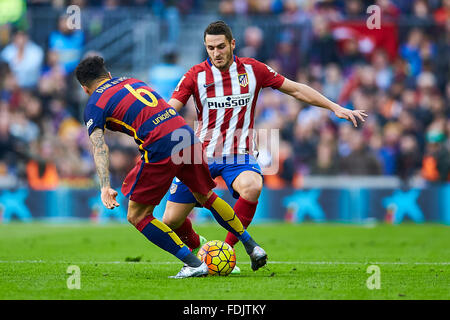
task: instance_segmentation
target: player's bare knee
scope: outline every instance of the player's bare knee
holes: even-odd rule
[[[130,201],[127,214],[127,218],[128,222],[135,226],[137,226],[146,216],[151,215],[152,215],[154,206],[152,205],[146,205]]]
[[[207,195],[205,195],[198,193],[194,192],[193,194],[197,201],[203,206],[209,198],[213,193],[213,192],[214,191],[210,190]]]
[[[245,200],[254,202],[258,201],[261,191],[261,189],[249,188],[250,189],[245,189],[245,191],[240,193],[240,196],[245,199]]]
[[[171,229],[175,229],[182,225],[183,220],[182,220],[178,217],[177,216],[166,211],[162,219],[163,223],[170,227]]]
[[[127,216],[127,221],[133,225],[136,226],[137,224],[138,223],[135,215],[128,213]]]
[[[141,214],[138,214],[140,215],[134,214],[127,214],[127,218],[128,222],[132,224],[132,225],[136,227],[144,218],[152,214],[150,213],[145,213]]]
[[[242,182],[239,187],[240,187],[238,193],[239,191],[240,196],[249,201],[251,201],[256,202],[258,199],[261,193],[263,185],[262,183],[262,179],[249,179],[247,180]]]

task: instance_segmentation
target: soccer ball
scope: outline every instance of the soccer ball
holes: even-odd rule
[[[213,240],[204,244],[199,250],[197,255],[199,259],[207,264],[209,270],[209,274],[212,275],[226,276],[230,274],[234,268],[236,264],[236,255],[233,247],[226,243],[222,241],[218,240]]]

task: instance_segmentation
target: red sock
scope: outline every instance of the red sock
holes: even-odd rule
[[[254,216],[258,202],[252,202],[245,199],[240,196],[233,209],[240,220],[245,229],[251,222]],[[233,247],[239,240],[232,233],[228,232],[225,241]]]
[[[175,232],[183,242],[184,243],[191,249],[193,249],[197,248],[200,244],[200,239],[198,234],[193,230],[192,225],[192,224],[189,218],[186,218],[182,225],[176,229],[174,229]]]

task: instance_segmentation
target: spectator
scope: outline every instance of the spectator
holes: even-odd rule
[[[295,167],[293,157],[293,152],[291,144],[284,142],[286,141],[280,141],[280,149],[279,160],[280,166],[279,175],[283,182],[285,186],[292,185],[294,181],[295,173]]]
[[[402,132],[400,127],[398,123],[393,122],[385,125],[383,129],[383,142],[382,146],[378,149],[379,155],[378,159],[380,160],[383,172],[383,174],[388,175],[394,175],[397,171],[397,167],[399,143],[401,136]]]
[[[419,26],[423,28],[427,32],[429,32],[433,30],[433,19],[429,11],[429,8],[426,0],[415,0],[413,6],[413,14],[411,18],[411,23],[415,25],[415,26]]]
[[[445,86],[448,81],[448,76],[450,72],[450,65],[448,57],[450,50],[450,19],[447,19],[447,21],[439,32],[441,32],[441,35],[438,39],[436,46],[436,57],[434,60],[434,73],[436,76],[438,83],[437,83],[440,90],[443,92],[445,91]]]
[[[59,64],[67,75],[73,72],[80,60],[82,54],[84,43],[84,34],[82,30],[70,29],[67,22],[69,16],[65,15],[61,15],[58,21],[58,30],[51,32],[49,39],[49,50],[56,52],[59,58]]]
[[[338,6],[337,1],[331,0],[333,1],[317,1],[315,4],[315,13],[325,18],[327,21],[332,22],[336,22],[341,20],[342,16],[339,10],[338,11]]]
[[[337,101],[340,93],[343,87],[343,80],[340,68],[337,64],[330,64],[326,66],[324,80],[323,90],[323,94],[328,98],[333,101]]]
[[[234,4],[233,0],[221,0],[219,4],[219,10],[220,14],[224,16],[231,15],[236,13],[235,11]]]
[[[239,56],[246,57],[254,58],[260,61],[265,62],[267,59],[266,54],[263,47],[263,31],[258,27],[254,26],[250,26],[245,29],[244,34],[244,46],[239,51]]]
[[[311,175],[334,175],[339,174],[339,163],[337,160],[336,153],[333,147],[329,144],[323,143],[319,143],[317,150],[317,158],[313,162],[311,168]]]
[[[14,139],[16,139],[22,143],[29,144],[38,139],[40,132],[39,127],[33,122],[28,119],[25,114],[21,109],[11,114],[11,118],[10,133]]]
[[[337,54],[337,47],[336,43],[331,34],[327,20],[321,16],[316,16],[313,21],[313,38],[309,54],[309,63],[314,64],[326,65],[330,63],[339,63],[339,58]]]
[[[133,167],[135,163],[134,158],[135,152],[119,145],[111,147],[110,156],[110,160],[111,186],[114,188],[120,188],[124,179],[128,173]]]
[[[43,96],[64,96],[67,89],[66,74],[64,68],[60,65],[58,53],[55,51],[49,51],[47,54],[47,63],[42,73],[39,83],[39,93]]]
[[[366,60],[363,54],[360,52],[359,47],[357,40],[352,38],[353,39],[347,39],[343,42],[342,51],[340,59],[343,69],[345,74],[349,74],[355,65],[362,65],[366,63]]]
[[[4,48],[1,53],[1,58],[8,63],[17,80],[18,85],[22,88],[36,88],[40,74],[43,61],[43,50],[35,43],[29,40],[28,36],[23,30],[17,30],[13,37],[13,42]]]
[[[14,163],[15,159],[13,138],[10,132],[10,118],[7,104],[4,102],[0,102],[0,164],[2,168],[2,173],[0,175],[5,175],[11,170],[10,167]]]
[[[34,159],[30,159],[27,164],[26,168],[27,180],[30,187],[35,190],[54,190],[58,187],[59,183],[59,177],[56,166],[55,167],[53,156],[53,147],[48,141],[42,140],[38,145],[38,150],[36,153],[39,155]]]
[[[346,19],[350,20],[359,19],[365,14],[361,0],[348,0],[350,1],[345,1],[345,9]]]
[[[398,167],[397,172],[399,177],[406,183],[410,178],[415,176],[420,169],[421,165],[421,160],[420,151],[418,147],[417,141],[415,137],[411,135],[403,135],[400,140],[400,145],[398,159]]]
[[[280,41],[277,46],[277,49],[275,53],[274,58],[281,67],[280,73],[289,79],[295,79],[300,62],[300,53],[297,47],[294,42],[293,34],[289,31],[284,31],[280,37]]]
[[[60,128],[62,122],[68,118],[72,117],[67,109],[66,102],[62,97],[55,97],[50,100],[49,104],[49,108],[47,111],[49,122],[51,125],[51,135],[57,134],[57,133]]]
[[[390,0],[376,0],[375,5],[379,6],[381,9],[381,13],[384,19],[396,20],[399,17],[401,13],[399,9],[394,3],[394,1]]]
[[[423,32],[417,28],[413,28],[408,35],[407,42],[400,47],[400,53],[401,57],[405,59],[408,63],[411,76],[415,77],[421,72],[422,64],[422,60],[420,54],[420,46],[422,42],[423,38]]]
[[[373,153],[365,144],[361,131],[352,129],[352,133],[350,136],[350,154],[342,159],[340,162],[340,170],[343,174],[356,175],[379,175],[382,173],[381,166],[379,162]]]
[[[271,4],[271,0],[248,0],[247,3],[248,1],[249,12],[252,13],[262,14],[266,14],[270,13],[272,9]]]
[[[441,5],[442,3],[441,7],[436,10],[433,15],[435,21],[438,25],[443,26],[446,24],[450,17],[450,0],[442,0]]]
[[[423,159],[422,166],[422,175],[428,182],[445,182],[450,180],[450,156],[449,152],[443,143],[446,137],[439,124],[435,122],[435,126],[429,129],[426,135],[427,146],[426,153]]]
[[[393,77],[393,73],[391,68],[389,64],[388,58],[386,52],[382,49],[378,49],[380,50],[376,50],[372,56],[372,64],[375,70],[375,79],[377,87],[385,91],[389,89],[392,83]]]
[[[152,67],[149,71],[149,82],[154,89],[167,101],[169,100],[172,94],[178,83],[184,75],[184,69],[177,64],[177,55],[174,51],[170,51],[165,54],[163,58],[163,62]]]
[[[316,146],[318,142],[314,134],[315,133],[313,124],[306,125],[308,124],[301,125],[297,123],[297,125],[294,132],[295,136],[293,147],[295,155],[295,165],[298,171],[303,174],[309,174],[310,170],[310,165],[316,156]]]

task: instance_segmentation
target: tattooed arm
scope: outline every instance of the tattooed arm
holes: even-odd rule
[[[96,167],[99,178],[101,189],[101,198],[104,205],[109,209],[119,206],[118,202],[115,199],[118,193],[110,187],[109,170],[109,149],[105,142],[103,130],[99,128],[96,128],[89,137],[93,145],[93,154]]]

